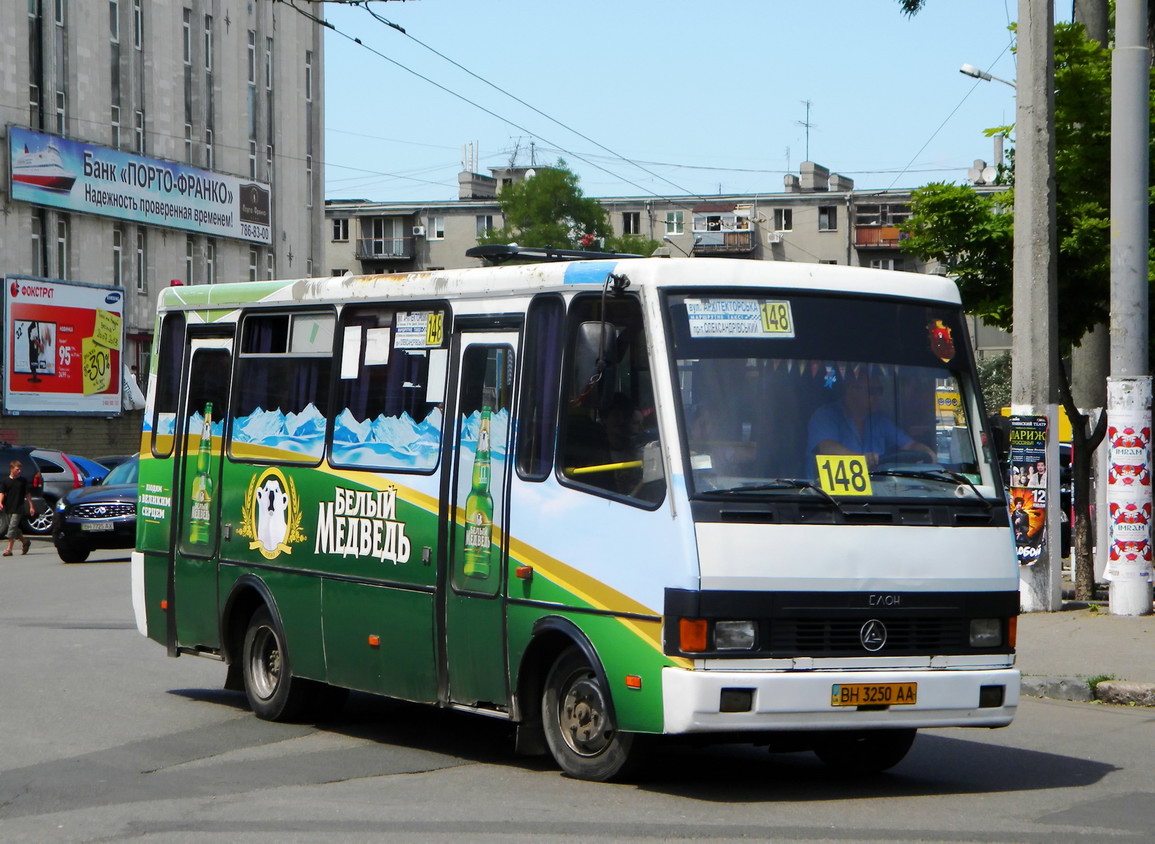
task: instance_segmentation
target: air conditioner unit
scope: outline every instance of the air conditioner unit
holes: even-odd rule
[[[412,235],[415,237],[424,237],[426,233],[426,228],[423,226],[414,226],[412,229]]]
[[[778,232],[768,232],[767,235],[767,243],[771,245],[781,243],[783,239],[782,233]]]

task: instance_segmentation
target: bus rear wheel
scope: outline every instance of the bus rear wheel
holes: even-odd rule
[[[554,758],[565,773],[575,778],[594,781],[606,781],[625,774],[631,761],[634,738],[633,734],[620,732],[614,723],[608,690],[583,653],[577,647],[571,647],[559,656],[547,674],[542,701],[543,725],[547,743]]]
[[[279,624],[266,607],[260,607],[251,617],[243,640],[242,664],[245,693],[252,710],[257,717],[273,721],[290,721],[299,719],[308,707],[313,693],[308,680],[293,678],[284,633]]]
[[[841,773],[852,774],[861,774],[881,772],[890,768],[902,761],[912,745],[916,735],[916,729],[893,729],[856,732],[833,732],[822,737],[815,745],[814,752],[825,764]]]

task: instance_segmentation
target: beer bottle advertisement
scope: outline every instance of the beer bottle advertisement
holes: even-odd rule
[[[466,501],[466,520],[464,542],[464,563],[463,572],[467,578],[488,579],[491,573],[492,524],[494,504],[490,488],[491,460],[490,453],[490,427],[491,407],[483,406],[480,416],[478,438],[472,474],[472,486]]]
[[[212,402],[207,402],[204,407],[202,428],[197,460],[197,468],[192,484],[188,539],[191,544],[207,544],[210,537],[210,526],[211,504],[214,491],[214,485],[210,473],[212,441]]]

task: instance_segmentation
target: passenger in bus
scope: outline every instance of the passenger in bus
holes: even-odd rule
[[[613,464],[636,463],[641,460],[641,436],[643,429],[643,415],[629,396],[621,392],[614,394],[609,407],[603,415],[603,423],[610,454],[610,459]],[[635,491],[641,482],[642,474],[641,465],[617,468],[614,473],[616,490],[620,492],[631,494]]]
[[[865,456],[869,470],[878,466],[881,457],[903,451],[915,452],[918,458],[937,463],[937,456],[933,449],[910,436],[879,408],[883,394],[882,386],[877,377],[861,374],[848,376],[842,383],[842,395],[839,400],[821,406],[813,414],[809,422],[808,449],[811,454],[844,454]]]

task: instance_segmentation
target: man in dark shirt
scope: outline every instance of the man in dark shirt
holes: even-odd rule
[[[24,513],[24,505],[27,501],[28,516],[34,515],[34,506],[29,491],[29,481],[22,476],[22,464],[18,459],[10,462],[10,471],[8,476],[0,480],[0,517],[7,518],[3,534],[7,539],[7,547],[2,556],[11,556],[15,542],[19,538],[22,543],[22,553],[27,555],[31,542],[21,534],[21,523]]]

